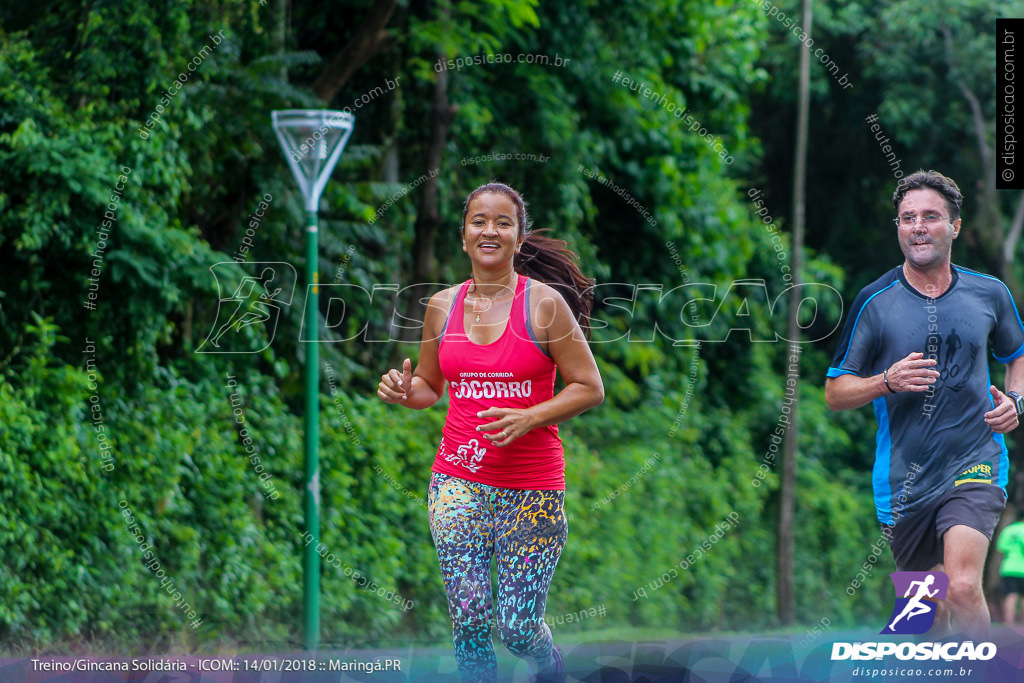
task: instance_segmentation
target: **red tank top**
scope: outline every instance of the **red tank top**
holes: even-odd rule
[[[464,303],[471,281],[462,284],[447,318],[439,343],[439,366],[449,385],[449,409],[432,471],[497,487],[519,489],[564,490],[564,454],[556,425],[536,428],[504,447],[496,447],[475,428],[494,419],[478,418],[477,413],[490,407],[526,408],[552,399],[556,368],[554,361],[538,345],[529,323],[530,278],[519,276],[509,318],[502,336],[492,344],[480,345],[469,340],[464,327]]]

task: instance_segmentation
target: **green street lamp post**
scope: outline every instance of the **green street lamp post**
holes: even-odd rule
[[[355,117],[346,112],[323,110],[284,110],[271,112],[273,127],[304,199],[306,215],[306,304],[303,319],[308,328],[300,338],[307,343],[305,360],[304,505],[306,540],[303,563],[304,648],[311,651],[319,648],[319,585],[320,557],[317,552],[320,532],[320,499],[318,454],[319,382],[318,353],[318,211],[320,197],[353,129]]]

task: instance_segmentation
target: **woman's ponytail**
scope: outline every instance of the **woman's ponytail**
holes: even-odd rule
[[[595,280],[584,276],[578,266],[578,257],[568,246],[564,240],[549,237],[542,234],[545,230],[528,232],[514,263],[514,267],[517,273],[533,278],[555,288],[564,298],[587,337],[591,334],[589,320],[593,304]]]

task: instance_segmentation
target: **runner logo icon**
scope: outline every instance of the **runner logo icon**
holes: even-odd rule
[[[917,635],[926,633],[933,625],[939,601],[946,598],[949,581],[948,576],[943,572],[898,572],[890,573],[896,596],[894,609],[887,625],[880,633],[889,634]]]

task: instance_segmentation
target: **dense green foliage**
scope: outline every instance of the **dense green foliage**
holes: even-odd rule
[[[0,558],[0,652],[93,647],[138,652],[297,645],[300,639],[302,524],[302,285],[275,329],[246,331],[259,354],[195,353],[216,320],[219,291],[210,267],[233,259],[262,197],[272,196],[247,260],[303,265],[301,203],[270,126],[271,109],[357,106],[356,132],[328,186],[321,209],[320,280],[365,288],[412,285],[417,271],[440,283],[465,280],[468,269],[455,232],[467,192],[495,178],[523,190],[536,226],[569,240],[601,287],[593,348],[608,392],[605,405],[565,425],[570,535],[547,607],[553,617],[604,605],[608,616],[559,626],[569,631],[631,625],[697,630],[774,628],[777,477],[770,445],[781,416],[790,364],[785,343],[764,343],[784,331],[789,235],[774,241],[749,193],[762,188],[776,227],[785,228],[789,195],[797,40],[756,2],[581,2],[403,3],[388,23],[389,40],[325,104],[310,89],[336,53],[355,38],[373,3],[358,0],[332,4],[228,1],[221,3],[88,3],[71,19],[34,5],[0,12]],[[873,447],[870,411],[830,414],[820,389],[846,301],[891,263],[896,244],[846,227],[883,223],[891,177],[861,119],[878,110],[909,144],[922,145],[920,123],[894,101],[914,57],[894,52],[885,68],[873,62],[882,47],[865,35],[915,0],[842,3],[823,13],[821,42],[857,81],[848,93],[821,69],[815,72],[809,255],[803,278],[823,294],[799,362],[802,413],[796,530],[797,613],[803,623],[874,623],[889,606],[887,554],[852,597],[846,592],[876,540],[868,475]],[[322,298],[320,452],[325,562],[322,571],[323,641],[332,644],[445,639],[449,624],[423,501],[445,406],[418,412],[381,404],[372,393],[381,373],[417,347],[390,341],[393,308],[386,294],[352,300],[341,318]],[[451,117],[437,170],[430,162],[439,60],[505,53],[570,58],[568,64],[474,64],[444,72]],[[715,287],[711,300],[691,309],[638,285]],[[427,193],[436,191],[438,213],[432,260],[416,261]],[[181,597],[175,599],[150,567],[123,512],[126,506]],[[975,172],[970,139],[944,135],[957,121],[932,132]],[[974,8],[953,30],[983,36],[988,15]],[[175,78],[205,49],[205,56],[182,89],[162,102]],[[939,151],[925,149],[905,164],[940,164]],[[534,160],[476,160],[492,154],[534,154]],[[196,610],[202,623],[193,629],[180,602]],[[863,134],[866,141],[846,148],[835,139]],[[436,187],[418,179],[436,170]]]

